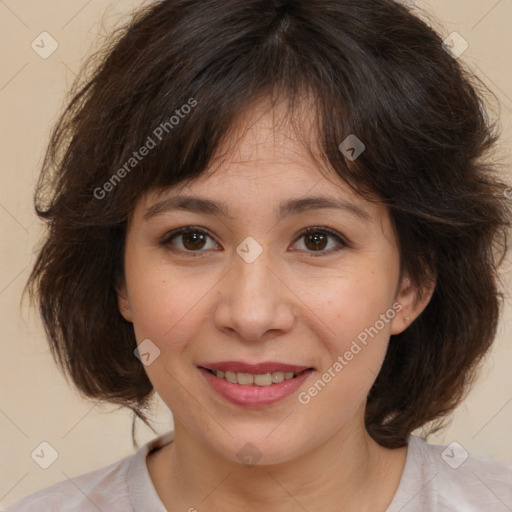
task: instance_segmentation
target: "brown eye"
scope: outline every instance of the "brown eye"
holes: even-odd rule
[[[205,230],[191,226],[187,226],[171,232],[159,243],[175,252],[182,253],[192,256],[198,256],[210,249],[217,249],[218,247],[213,238]],[[304,240],[304,250],[312,256],[318,256],[327,255],[338,251],[347,246],[345,240],[337,233],[329,229],[312,227],[305,230],[300,234],[298,240]],[[208,242],[209,238],[213,243],[213,246],[208,247]],[[335,242],[333,246],[331,240]]]
[[[185,248],[189,250],[195,250],[200,249],[204,246],[206,237],[204,234],[195,232],[189,232],[181,235],[182,237],[182,242]]]
[[[314,251],[319,250],[324,250],[327,245],[328,235],[321,233],[312,233],[310,234],[304,235],[306,241],[305,244],[307,248]]]
[[[211,236],[204,230],[190,226],[190,227],[181,228],[168,234],[160,244],[178,252],[190,253],[197,252],[197,253],[204,252],[205,247],[208,249],[207,245],[208,239],[213,240]],[[176,247],[177,243],[181,244],[177,247]]]
[[[324,228],[308,228],[299,235],[298,240],[304,240],[305,251],[314,253],[317,252],[319,256],[321,255],[333,253],[341,249],[347,245],[341,236],[331,230],[328,230]],[[331,239],[335,240],[337,242],[332,249],[326,250]],[[312,254],[312,256],[318,256],[313,254]]]

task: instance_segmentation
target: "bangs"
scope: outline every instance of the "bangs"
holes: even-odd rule
[[[271,105],[285,98],[303,144],[320,148],[320,164],[325,163],[353,188],[368,197],[375,193],[385,199],[387,189],[393,189],[396,166],[419,165],[418,153],[425,153],[422,143],[432,148],[443,143],[429,138],[427,131],[418,129],[418,124],[431,104],[438,76],[426,76],[420,63],[403,49],[417,44],[418,35],[411,30],[399,48],[381,23],[382,17],[392,15],[396,24],[417,23],[434,48],[440,39],[399,5],[369,13],[367,6],[339,3],[345,15],[333,24],[328,10],[311,19],[302,1],[279,8],[273,3],[233,2],[229,9],[222,10],[213,2],[204,2],[200,13],[209,20],[208,32],[191,18],[196,12],[169,2],[163,2],[141,11],[116,44],[108,58],[97,66],[96,75],[79,90],[67,113],[68,125],[80,124],[80,132],[73,133],[75,141],[66,150],[65,167],[98,200],[90,202],[88,212],[80,212],[105,225],[123,221],[118,216],[121,210],[125,220],[141,195],[153,188],[168,188],[198,177],[207,167],[221,142],[226,139],[233,122],[256,100],[268,97]],[[340,152],[339,146],[350,134],[361,141],[365,149],[356,164]],[[303,117],[295,115],[300,101],[306,97],[313,100],[308,114],[314,116],[315,133],[302,134]],[[368,37],[361,33],[360,16],[366,16]],[[183,32],[183,23],[190,29]]]
[[[240,135],[250,127],[247,113],[259,102],[268,110],[285,101],[285,115],[274,123],[276,132],[287,121],[322,172],[341,179],[364,198],[388,206],[399,247],[401,270],[420,291],[438,277],[429,305],[405,332],[391,337],[386,358],[368,398],[365,422],[369,433],[384,447],[403,446],[410,431],[444,416],[456,406],[495,337],[500,311],[496,252],[506,253],[510,216],[507,187],[498,177],[498,166],[486,158],[500,136],[496,124],[490,121],[484,95],[485,86],[443,48],[443,39],[408,7],[392,0],[233,0],[226,2],[195,0],[162,0],[143,7],[126,26],[114,33],[103,49],[91,57],[71,91],[69,103],[52,133],[35,194],[36,213],[49,224],[48,234],[26,285],[38,304],[53,355],[85,395],[130,407],[139,418],[154,388],[132,351],[137,347],[133,326],[119,314],[116,289],[123,274],[124,245],[128,222],[140,198],[149,191],[187,185],[228,158]]]

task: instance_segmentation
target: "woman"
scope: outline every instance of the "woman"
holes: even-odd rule
[[[29,290],[38,303],[55,358],[84,395],[130,407],[143,421],[150,396],[156,391],[173,413],[174,429],[107,467],[58,483],[20,500],[6,510],[311,511],[505,510],[512,507],[512,466],[471,457],[460,445],[432,446],[410,433],[440,421],[459,404],[479,362],[492,346],[499,317],[498,261],[506,248],[505,232],[511,223],[505,184],[496,179],[486,153],[497,141],[496,129],[488,120],[476,81],[445,48],[440,37],[406,7],[392,0],[262,1],[165,0],[142,9],[102,55],[92,74],[77,90],[53,134],[39,183],[38,214],[49,222],[50,231],[30,277]],[[50,187],[54,193],[44,205],[41,193]]]

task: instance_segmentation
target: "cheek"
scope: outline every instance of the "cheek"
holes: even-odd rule
[[[309,389],[300,397],[302,403],[311,405],[310,412],[329,418],[335,423],[342,410],[347,419],[363,404],[381,368],[387,349],[391,328],[391,323],[397,312],[394,307],[395,275],[398,280],[398,267],[386,270],[376,263],[363,266],[359,265],[347,266],[343,275],[324,288],[324,293],[315,298],[318,306],[317,311],[325,326],[321,335],[322,343],[326,351],[321,360],[321,368],[317,379]]]
[[[365,402],[368,394],[379,372],[386,353],[391,329],[391,322],[397,312],[393,305],[393,288],[391,281],[383,280],[379,282],[376,275],[369,272],[364,275],[339,280],[337,284],[327,289],[323,297],[323,307],[316,310],[325,327],[320,334],[325,352],[316,380],[298,396],[299,401],[312,416],[321,417],[328,423],[335,425],[348,420]]]
[[[133,274],[130,291],[130,300],[133,316],[133,323],[136,337],[138,342],[149,337],[163,351],[180,351],[192,337],[200,325],[200,318],[205,319],[209,313],[206,306],[207,302],[207,295],[212,292],[217,281],[212,275],[202,272],[200,280],[194,273],[192,269],[171,269],[169,265],[149,264],[139,265]]]
[[[339,351],[348,349],[351,341],[357,338],[360,333],[364,333],[378,322],[377,329],[382,332],[384,338],[389,337],[391,326],[388,317],[384,323],[379,319],[392,307],[394,297],[395,283],[393,270],[386,272],[377,270],[378,266],[369,265],[364,267],[360,266],[344,269],[343,275],[325,282],[321,292],[309,296],[310,305],[324,322],[327,329],[330,334],[327,338],[334,349]],[[394,316],[393,310],[387,316]]]
[[[144,368],[157,393],[172,410],[187,410],[187,402],[191,397],[183,390],[192,389],[196,383],[191,376],[191,368],[194,357],[192,339],[200,338],[198,331],[208,312],[205,308],[206,301],[205,296],[214,284],[205,279],[201,280],[188,276],[186,271],[182,272],[173,271],[171,276],[169,266],[149,265],[134,275],[130,295],[133,314],[133,327],[138,344],[147,339],[151,341],[149,352],[157,354]]]

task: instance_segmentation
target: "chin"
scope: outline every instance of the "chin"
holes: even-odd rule
[[[281,464],[297,458],[305,452],[304,431],[299,435],[295,436],[283,429],[279,434],[277,432],[271,433],[275,425],[271,428],[267,428],[248,434],[246,429],[242,430],[239,435],[234,434],[233,437],[225,436],[222,442],[216,444],[214,448],[217,453],[227,460],[244,465],[248,467]]]

